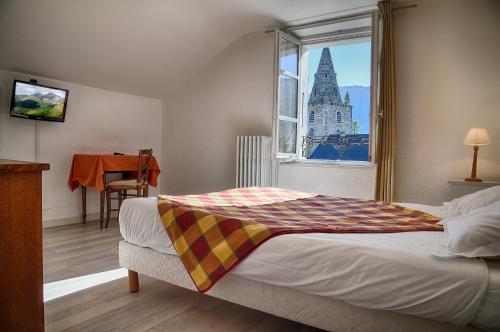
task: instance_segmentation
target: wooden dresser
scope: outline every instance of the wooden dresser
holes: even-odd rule
[[[44,331],[43,295],[42,234],[42,171],[49,170],[50,164],[25,162],[0,159],[0,266],[2,270],[0,274],[0,331]]]

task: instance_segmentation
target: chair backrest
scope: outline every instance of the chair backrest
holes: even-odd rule
[[[139,151],[138,164],[137,183],[140,184],[148,184],[148,177],[152,162],[153,154],[153,150],[151,149],[142,149],[140,150]]]

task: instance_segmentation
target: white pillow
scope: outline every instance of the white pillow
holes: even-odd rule
[[[444,202],[444,207],[446,218],[444,222],[449,218],[465,214],[471,211],[487,206],[496,201],[500,201],[500,186],[495,186],[477,192],[460,197],[455,199],[450,202]]]
[[[447,250],[443,250],[435,255],[445,257],[455,256],[474,257],[496,257],[500,256],[500,200],[490,205],[477,209],[457,217],[449,218],[445,226],[445,230],[448,236],[447,246]]]

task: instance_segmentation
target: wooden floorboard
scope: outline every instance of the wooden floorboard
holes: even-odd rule
[[[254,332],[267,331],[320,331],[314,328],[231,303],[207,296],[141,275],[141,291],[130,295],[127,290],[127,278],[123,278],[56,299],[45,303],[46,331],[206,331],[250,331]],[[91,222],[84,225],[71,225],[48,229],[44,229],[44,279],[45,283],[77,277],[119,268],[118,261],[118,243],[121,239],[116,220],[112,220],[108,229],[100,230],[98,222]]]

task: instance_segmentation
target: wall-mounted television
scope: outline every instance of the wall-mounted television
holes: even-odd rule
[[[69,90],[51,87],[39,84],[35,81],[26,82],[18,80],[14,80],[11,101],[10,115],[14,117],[38,120],[64,122]]]

